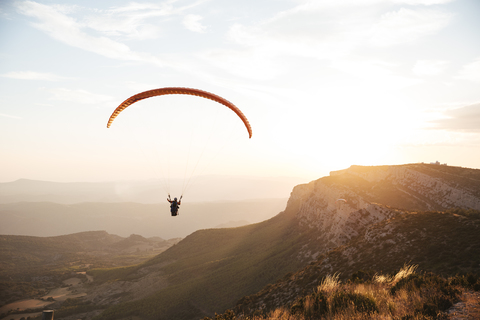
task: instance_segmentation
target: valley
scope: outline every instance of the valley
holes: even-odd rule
[[[0,274],[1,298],[0,317],[7,319],[26,317],[25,313],[37,314],[45,307],[53,308],[64,304],[67,299],[75,299],[85,296],[94,278],[86,272],[96,268],[111,268],[136,265],[153,257],[179,242],[181,238],[165,240],[157,237],[148,239],[138,235],[132,235],[127,238],[109,234],[104,231],[94,231],[55,237],[0,236],[0,258],[2,268]]]

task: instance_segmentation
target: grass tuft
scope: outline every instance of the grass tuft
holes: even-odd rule
[[[337,289],[339,286],[341,282],[339,279],[339,273],[335,273],[334,275],[328,275],[322,280],[321,284],[317,287],[317,291],[320,292],[320,291],[327,292],[331,292]]]

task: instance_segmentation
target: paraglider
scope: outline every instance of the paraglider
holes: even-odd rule
[[[168,196],[167,200],[170,204],[171,215],[173,216],[177,216],[178,214],[179,206],[181,205],[181,201],[183,196],[182,195],[178,201],[176,197],[172,201],[169,193]]]
[[[219,96],[209,92],[197,89],[180,87],[165,87],[146,91],[133,95],[121,103],[113,112],[107,122],[107,129],[111,126],[116,117],[124,110],[131,105],[141,100],[157,96],[168,95],[174,95],[178,94],[185,95],[191,95],[212,100],[229,108],[240,118],[248,132],[249,138],[252,138],[252,129],[248,120],[239,108],[229,101]],[[169,193],[167,200],[170,204],[171,216],[177,216],[180,204],[183,197],[183,193],[186,188],[186,184],[179,199],[175,198],[172,200]],[[190,179],[188,177],[187,186]]]
[[[141,100],[152,97],[171,94],[181,94],[192,95],[201,97],[212,100],[224,105],[229,108],[236,113],[238,117],[242,120],[248,132],[250,139],[252,136],[252,130],[250,124],[245,116],[234,104],[227,100],[217,95],[202,90],[190,88],[174,87],[166,87],[142,92],[132,96],[120,104],[114,111],[110,117],[107,124],[107,128],[109,128],[116,117],[125,109],[129,106]]]

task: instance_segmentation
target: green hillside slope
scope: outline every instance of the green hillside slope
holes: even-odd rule
[[[284,274],[298,269],[302,265],[290,258],[298,251],[299,235],[291,229],[293,216],[283,213],[276,217],[259,224],[230,229],[215,229],[198,231],[144,265],[130,270],[130,276],[139,271],[143,267],[160,266],[158,272],[167,278],[172,285],[145,299],[113,306],[104,312],[98,319],[117,319],[126,315],[139,315],[146,318],[150,316],[163,319],[189,319],[212,314],[216,311],[231,307],[242,296],[255,292]]]

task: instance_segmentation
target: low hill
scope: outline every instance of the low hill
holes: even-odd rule
[[[136,235],[125,238],[102,231],[91,231],[53,237],[43,237],[0,235],[0,306],[19,300],[37,298],[45,294],[50,290],[64,285],[61,281],[73,277],[85,278],[85,271],[94,268],[102,268],[138,264],[162,252],[177,243],[181,239],[173,239],[165,240],[158,237],[146,238]]]
[[[155,252],[158,254],[179,241],[180,239],[165,240],[158,237],[148,239],[134,234],[129,237],[125,238],[102,231],[91,231],[53,237],[43,237],[0,235],[0,281],[30,281],[32,275],[44,275],[55,269],[61,269],[66,265],[77,266],[71,270],[80,269],[87,270],[87,265],[92,264],[97,267],[108,266],[109,262],[99,262],[98,257],[111,256],[118,260],[121,255],[126,255],[140,251],[147,252],[151,251],[150,256]]]
[[[304,185],[295,187],[284,211],[268,221],[240,228],[197,231],[176,245],[145,264],[127,269],[95,274],[99,283],[122,281],[124,287],[131,288],[124,291],[124,299],[110,299],[106,288],[101,296],[96,292],[96,303],[117,303],[100,314],[99,319],[118,319],[125,316],[136,315],[143,319],[155,318],[168,319],[197,319],[233,307],[233,302],[244,296],[255,294],[259,289],[292,272],[323,262],[330,272],[338,271],[347,274],[372,264],[372,259],[389,261],[388,265],[376,264],[382,268],[398,268],[413,259],[407,255],[393,255],[386,260],[376,249],[372,251],[340,251],[355,240],[359,243],[368,230],[381,230],[396,225],[387,221],[404,221],[398,217],[408,216],[403,225],[408,230],[401,233],[405,238],[401,241],[415,243],[423,238],[415,238],[417,233],[411,211],[446,210],[453,207],[480,210],[480,170],[421,164],[397,166],[363,167],[355,166]],[[162,285],[146,297],[126,283],[141,282],[147,273],[150,279],[164,279]],[[465,252],[441,269],[447,272],[466,270],[466,266],[458,264]],[[351,260],[333,265],[328,264],[330,255],[350,256]],[[476,221],[463,227],[463,222],[458,222],[458,229],[470,235],[476,230]],[[445,240],[454,243],[456,228],[446,228]],[[391,252],[396,252],[400,239],[395,239],[393,243],[387,242]],[[453,217],[457,219],[455,215],[437,213],[438,223],[449,225],[439,217]],[[260,293],[258,300],[251,299],[253,306],[265,300]],[[430,214],[424,213],[417,216],[436,220]],[[444,249],[439,246],[428,248],[431,252]],[[318,282],[317,278],[300,283]],[[426,253],[420,250],[417,254],[420,258]],[[367,244],[360,250],[368,250]],[[399,246],[398,250],[409,251]],[[442,257],[449,257],[447,252]],[[304,290],[299,286],[294,289]]]

